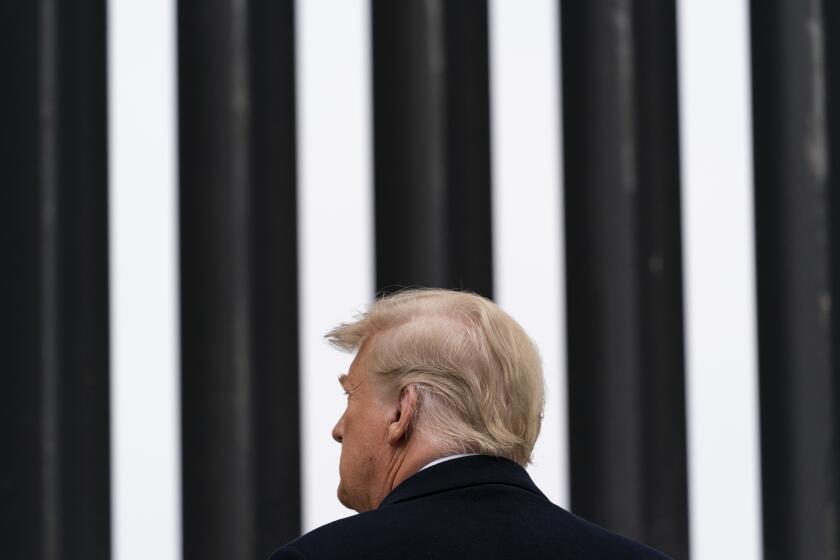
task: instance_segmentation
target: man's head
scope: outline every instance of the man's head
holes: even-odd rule
[[[346,351],[359,351],[347,374],[339,379],[349,396],[347,409],[333,430],[333,437],[342,444],[339,498],[345,505],[362,512],[376,507],[392,488],[397,471],[448,454],[470,452],[505,457],[524,466],[530,462],[532,448],[539,434],[544,400],[543,371],[536,348],[520,326],[492,302],[474,294],[444,290],[409,290],[379,299],[353,323],[340,325],[326,336],[331,343]]]

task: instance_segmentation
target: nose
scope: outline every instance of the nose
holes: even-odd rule
[[[343,414],[334,427],[331,434],[333,439],[338,443],[342,443],[343,437]]]

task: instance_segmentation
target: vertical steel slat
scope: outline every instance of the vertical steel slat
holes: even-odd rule
[[[676,558],[688,557],[686,454],[676,59],[675,4],[617,0],[601,2],[561,2],[568,331],[571,498],[573,511],[597,523],[662,550]]]
[[[4,168],[9,172],[3,189],[3,255],[9,259],[8,280],[4,282],[3,374],[7,384],[3,391],[4,460],[0,472],[0,536],[10,557],[45,559],[110,558],[109,350],[108,319],[107,141],[105,1],[89,0],[69,6],[49,0],[3,8],[4,67],[13,69],[12,85],[4,92]]]
[[[837,456],[840,443],[840,410],[832,302],[837,293],[832,275],[836,261],[836,213],[832,211],[832,192],[837,186],[830,143],[837,143],[837,127],[830,127],[828,113],[840,107],[834,100],[838,92],[828,87],[828,74],[839,68],[837,52],[828,51],[827,37],[840,31],[824,14],[825,3],[818,0],[806,1],[777,0],[751,3],[758,311],[763,519],[765,554],[768,559],[840,559],[840,463]]]
[[[492,282],[487,7],[485,1],[446,2],[442,0],[414,0],[403,2],[372,0],[374,123],[374,156],[377,288],[385,293],[403,286],[431,286],[466,289],[492,297]]]
[[[298,384],[293,5],[291,1],[243,0],[183,1],[179,3],[179,73],[182,389],[182,425],[184,558],[264,558],[277,546],[299,534],[300,524]]]

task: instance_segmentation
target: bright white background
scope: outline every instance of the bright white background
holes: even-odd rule
[[[734,552],[733,557],[758,560],[761,556],[752,220],[747,0],[682,0],[678,3],[689,446],[692,556],[696,560],[711,560],[721,548]],[[112,368],[113,549],[116,560],[146,559],[174,560],[180,557],[178,358],[175,5],[172,0],[109,0],[110,191]],[[361,309],[374,293],[372,220],[370,23],[368,0],[309,0],[297,3],[297,43],[302,442],[304,531],[351,513],[335,500],[339,446],[329,435],[345,404],[335,377],[346,370],[351,359],[324,344],[323,333]],[[547,403],[544,428],[529,472],[551,499],[568,506],[565,372],[561,137],[558,19],[556,1],[489,1],[493,175],[494,269],[497,301],[524,325],[541,349],[546,372]]]
[[[111,388],[111,420],[113,516],[113,557],[119,560],[148,559],[173,560],[180,557],[180,503],[178,362],[177,223],[175,4],[169,0],[115,1],[108,4],[108,42],[110,174]]]
[[[683,0],[678,3],[678,17],[684,265],[687,374],[688,448],[691,556],[695,560],[716,560],[724,548],[730,558],[757,560],[761,557],[761,536],[756,327],[754,262],[750,96],[749,18],[747,0]]]
[[[569,506],[567,432],[564,273],[561,179],[559,44],[557,2],[550,0],[493,0],[489,3],[492,149],[494,281],[495,301],[521,323],[540,349],[546,380],[546,403],[542,430],[534,450],[533,463],[528,470],[534,481],[551,500],[565,507]]]
[[[347,370],[352,357],[331,349],[322,337],[338,323],[348,321],[372,298],[375,288],[373,265],[373,224],[371,158],[371,93],[369,61],[370,45],[367,0],[308,0],[297,4],[297,33],[299,212],[302,410],[303,531],[354,513],[337,502],[339,444],[332,440],[331,431],[343,411],[346,402],[336,377]]]

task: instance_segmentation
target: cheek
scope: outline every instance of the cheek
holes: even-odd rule
[[[340,467],[345,470],[351,470],[356,471],[363,468],[365,464],[371,462],[372,458],[378,451],[377,444],[376,427],[370,416],[365,414],[363,409],[349,410],[345,412],[343,419],[343,428],[340,458]]]

